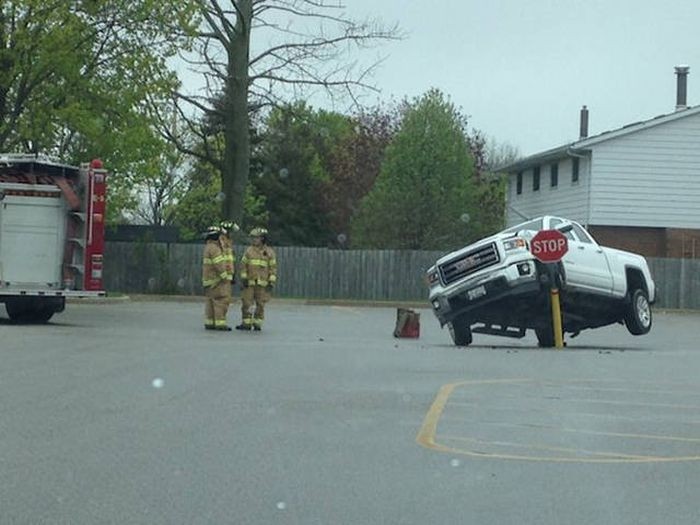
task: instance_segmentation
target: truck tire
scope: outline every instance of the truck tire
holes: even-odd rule
[[[31,311],[31,305],[29,301],[20,299],[8,299],[5,304],[6,310],[9,317],[12,322],[21,323],[25,323],[29,321],[29,315]]]
[[[469,346],[472,342],[472,334],[469,322],[465,317],[461,316],[456,318],[450,323],[448,323],[448,328],[453,341],[456,346]]]
[[[49,300],[24,298],[20,299],[13,299],[6,302],[6,310],[11,321],[17,323],[35,323],[40,324],[48,322],[52,317],[56,311],[60,311],[62,303]]]
[[[30,315],[31,318],[29,322],[34,323],[40,324],[47,323],[53,316],[55,312],[53,309],[46,307],[41,307],[32,311]]]
[[[630,294],[630,299],[627,305],[624,319],[626,327],[631,334],[636,335],[644,335],[650,331],[652,324],[652,314],[648,299],[647,293],[641,289],[636,289]]]
[[[535,331],[538,342],[539,347],[547,348],[554,347],[555,344],[553,331],[551,327],[545,328],[536,328]]]

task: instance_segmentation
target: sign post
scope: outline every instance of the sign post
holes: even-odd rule
[[[559,292],[556,281],[556,264],[568,252],[568,241],[566,236],[561,232],[557,230],[542,230],[537,233],[530,242],[530,251],[538,260],[546,264],[548,270],[550,281],[550,294],[551,302],[553,335],[556,348],[560,349],[563,348],[563,340],[562,321]]]

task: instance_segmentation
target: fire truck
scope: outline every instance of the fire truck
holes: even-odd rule
[[[54,314],[64,310],[66,297],[97,297],[106,295],[103,289],[103,263],[106,184],[107,173],[100,160],[96,159],[79,167],[68,165],[52,157],[26,154],[0,154],[0,303],[4,303],[9,317],[13,322],[30,323],[46,323]]]

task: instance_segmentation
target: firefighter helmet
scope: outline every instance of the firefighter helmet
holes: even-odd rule
[[[236,223],[232,221],[222,221],[220,224],[220,228],[226,233],[236,232],[240,230],[240,228],[237,223]]]
[[[225,231],[219,226],[217,226],[213,225],[208,228],[204,234],[205,239],[218,238],[219,235]]]
[[[249,236],[250,234],[250,237],[261,237],[266,236],[268,232],[266,228],[258,227],[251,229]]]

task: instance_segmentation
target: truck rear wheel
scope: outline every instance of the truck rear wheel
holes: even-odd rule
[[[26,298],[8,299],[5,305],[10,320],[17,323],[47,323],[52,317],[54,313],[62,311],[65,303],[63,298],[34,298],[24,297]]]
[[[472,343],[472,334],[469,322],[467,318],[463,316],[459,316],[449,323],[448,324],[448,328],[453,341],[456,346],[467,346]]]
[[[652,324],[652,314],[647,295],[645,291],[641,289],[636,289],[631,294],[629,303],[626,310],[624,321],[629,332],[634,335],[644,335],[650,331]]]

